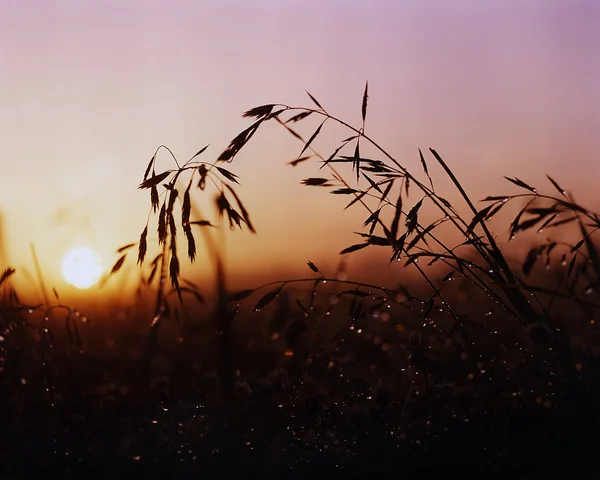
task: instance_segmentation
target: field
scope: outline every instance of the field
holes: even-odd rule
[[[156,172],[155,154],[146,166],[139,188],[150,193],[150,213],[138,241],[118,248],[119,258],[104,281],[122,274],[123,265],[137,262],[141,276],[133,309],[112,298],[102,306],[64,305],[56,293],[39,305],[24,305],[10,282],[19,272],[7,267],[1,276],[0,331],[0,461],[4,479],[56,475],[100,477],[130,475],[145,477],[261,474],[300,477],[317,472],[337,476],[378,474],[386,478],[472,477],[479,478],[594,478],[598,475],[600,366],[600,337],[598,329],[600,258],[594,235],[600,226],[600,215],[581,205],[552,177],[540,189],[517,177],[507,178],[507,189],[518,192],[473,200],[437,150],[418,151],[421,170],[415,175],[367,134],[368,84],[360,101],[361,123],[357,128],[328,113],[310,93],[310,108],[272,104],[255,107],[243,115],[254,123],[234,138],[215,162],[204,161],[206,146],[183,164],[173,156],[173,169]],[[363,209],[365,222],[357,227],[357,241],[340,252],[339,268],[328,273],[307,258],[306,275],[232,290],[218,236],[228,229],[255,232],[235,171],[235,158],[265,123],[275,123],[298,140],[301,150],[290,162],[290,171],[300,163],[313,162],[316,175],[301,180],[304,185],[347,199],[347,208]],[[194,262],[200,248],[208,251],[214,273],[211,285],[195,285],[180,274],[182,262]],[[371,254],[368,279],[349,277],[343,258]],[[329,126],[345,130],[345,139],[323,155],[315,145]],[[437,182],[454,191],[452,203],[440,194]],[[200,210],[198,198],[210,198],[211,212]],[[508,227],[497,220],[507,211],[512,212]],[[149,252],[155,231],[159,249]]]

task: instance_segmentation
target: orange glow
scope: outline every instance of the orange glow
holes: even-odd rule
[[[101,260],[97,253],[89,248],[82,247],[70,251],[63,259],[62,264],[62,273],[66,281],[77,288],[82,289],[86,289],[96,284],[100,279],[103,272],[103,268]]]

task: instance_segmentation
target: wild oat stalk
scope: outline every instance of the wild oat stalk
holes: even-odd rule
[[[181,166],[172,151],[162,144],[155,152],[147,166],[141,183],[138,188],[150,191],[151,211],[138,243],[137,263],[142,265],[146,256],[149,219],[152,213],[156,214],[158,243],[162,250],[151,261],[151,270],[147,281],[149,285],[159,274],[154,318],[151,325],[150,352],[153,347],[160,322],[171,311],[167,298],[171,293],[175,293],[182,304],[182,293],[191,293],[201,304],[205,301],[198,287],[190,282],[184,287],[180,285],[180,259],[177,248],[177,233],[183,231],[187,244],[187,255],[191,263],[195,261],[197,250],[193,228],[202,228],[209,256],[215,263],[217,300],[214,316],[221,344],[220,354],[223,371],[221,377],[226,393],[232,389],[234,374],[232,356],[231,322],[234,315],[228,309],[226,280],[222,254],[212,236],[205,230],[216,226],[216,222],[203,218],[192,219],[192,210],[199,211],[194,207],[193,192],[206,193],[209,185],[215,189],[214,204],[218,218],[226,217],[230,228],[241,228],[245,225],[251,232],[256,233],[249,214],[233,186],[239,183],[235,174],[216,163],[203,162],[196,159],[207,150],[208,145],[201,149]],[[156,173],[156,157],[160,149],[166,149],[175,162],[177,168]],[[113,268],[113,272],[118,271],[128,254],[124,252]],[[179,184],[186,173],[184,195],[180,195]],[[166,278],[170,279],[172,292],[166,293]],[[130,244],[119,249],[123,252],[135,244]],[[178,201],[181,209],[175,209]]]
[[[437,193],[423,151],[418,151],[421,164],[428,181],[423,183],[365,132],[368,97],[368,83],[362,97],[361,126],[357,128],[329,113],[314,96],[306,92],[314,104],[312,108],[291,106],[284,104],[270,104],[259,106],[245,112],[244,117],[255,119],[254,123],[234,138],[218,160],[231,162],[262,124],[274,120],[304,144],[300,152],[289,164],[294,166],[314,158],[321,161],[320,169],[327,167],[332,175],[307,178],[301,181],[306,186],[331,188],[331,194],[352,196],[347,208],[359,203],[369,212],[363,226],[369,228],[367,233],[357,233],[363,240],[342,250],[343,255],[374,246],[391,248],[390,263],[406,257],[406,263],[414,266],[432,289],[433,295],[423,302],[422,317],[424,327],[433,309],[445,310],[453,318],[455,325],[450,334],[457,328],[476,351],[475,347],[464,328],[465,322],[474,323],[465,316],[459,316],[445,299],[442,291],[444,284],[457,277],[462,277],[487,295],[526,328],[539,324],[551,331],[557,351],[562,352],[561,364],[567,371],[571,368],[566,364],[568,347],[560,336],[552,318],[537,296],[539,291],[529,286],[511,267],[486,224],[512,197],[487,197],[491,204],[478,210],[460,182],[438,152],[430,148],[430,152],[449,178],[470,211],[470,218],[466,220],[451,203]],[[570,220],[556,220],[565,222],[578,220],[584,239],[571,250],[580,255],[579,249],[585,244],[596,275],[595,282],[600,276],[600,260],[580,217],[584,217],[598,228],[598,217],[570,201],[554,181],[549,179],[565,198],[549,209],[521,211],[511,226],[511,236],[546,220],[544,227],[549,227],[559,213],[570,211],[574,214]],[[341,125],[351,133],[329,156],[321,156],[313,146],[328,122]],[[437,286],[418,262],[421,258],[429,260],[428,266],[438,262],[446,264],[452,270],[442,279],[442,286]],[[460,244],[450,247],[436,234],[437,228],[450,223],[464,238]],[[292,126],[309,118],[319,117],[318,126],[306,141]],[[424,203],[429,203],[440,211],[441,217],[428,225],[423,225],[418,218]],[[535,247],[527,257],[522,269],[526,275],[542,252],[548,255],[555,244]],[[461,247],[469,247],[477,253],[481,264],[468,260],[456,252]],[[347,180],[335,169],[339,164],[351,166],[355,176],[352,181]],[[380,159],[367,158],[360,153],[365,143],[376,149],[381,155]],[[535,189],[517,179],[507,179],[513,183],[527,190],[536,198],[542,198]],[[265,295],[259,304],[269,301],[276,297],[287,282],[284,282],[273,291]],[[408,202],[410,186],[418,191],[419,197],[416,202]],[[522,222],[521,217],[525,212],[535,214],[534,218]],[[384,221],[384,208],[391,221]],[[375,207],[370,206],[373,199],[378,203]],[[585,272],[588,266],[581,266],[581,273]],[[529,299],[535,300],[539,308],[533,305]],[[574,256],[569,270],[573,270]],[[353,153],[343,154],[348,148]],[[572,376],[569,381],[578,382]]]

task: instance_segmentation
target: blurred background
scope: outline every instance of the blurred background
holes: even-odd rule
[[[114,249],[139,239],[149,211],[149,192],[137,190],[148,162],[159,144],[166,144],[183,162],[206,144],[212,145],[202,158],[211,162],[249,122],[240,115],[250,107],[273,102],[311,106],[305,90],[310,91],[329,112],[359,126],[362,92],[368,78],[370,92],[366,131],[413,172],[421,170],[417,149],[436,148],[475,199],[518,191],[501,176],[516,176],[534,185],[547,185],[546,172],[589,208],[600,208],[597,192],[600,169],[600,63],[596,52],[600,43],[600,2],[580,0],[458,0],[322,1],[258,0],[254,1],[114,0],[83,2],[76,0],[1,0],[0,5],[0,194],[1,268],[9,264],[21,271],[20,281],[26,284],[35,276],[30,244],[34,243],[48,288],[67,289],[59,271],[62,256],[77,245],[96,249],[108,269],[118,257]],[[306,273],[306,259],[333,270],[339,260],[338,251],[356,241],[353,235],[367,215],[359,208],[342,211],[347,201],[322,189],[300,186],[301,178],[319,176],[317,163],[305,163],[293,168],[285,164],[296,157],[303,146],[274,125],[263,128],[228,168],[240,177],[239,193],[251,215],[259,235],[236,231],[227,234],[228,269],[239,282],[248,285],[255,276],[276,279],[282,272],[297,269]],[[314,144],[326,157],[347,134],[334,128]],[[183,268],[191,277],[206,277],[210,269],[201,241],[195,269]],[[162,152],[158,164],[163,168],[173,168],[172,160]],[[358,259],[350,259],[358,270],[368,267]],[[308,124],[299,130],[309,135],[316,125]],[[498,231],[499,239],[506,239],[506,222]],[[441,173],[432,166],[434,179]]]

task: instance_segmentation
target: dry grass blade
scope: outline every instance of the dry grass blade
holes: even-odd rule
[[[154,264],[152,267],[152,268],[147,280],[147,285],[150,285],[156,274],[158,270],[158,264]]]
[[[434,190],[434,188],[432,180],[430,174],[429,174],[427,165],[421,149],[418,149],[419,154],[422,166],[423,169],[430,183],[432,190]]]
[[[413,232],[416,227],[418,223],[418,212],[422,205],[423,199],[421,199],[411,209],[406,217],[405,225],[407,229],[409,236]]]
[[[370,245],[381,246],[388,246],[392,245],[395,241],[396,240],[391,240],[388,238],[378,236],[374,235],[368,235],[368,242]]]
[[[383,192],[380,188],[378,184],[376,183],[368,176],[363,172],[362,173],[363,177],[367,180],[371,187],[381,194],[383,194]]]
[[[254,309],[255,311],[259,311],[266,306],[272,302],[279,294],[285,285],[285,282],[279,286],[266,294],[255,304]]]
[[[341,189],[337,189],[330,192],[332,194],[345,195],[357,193],[359,193],[362,191],[351,188],[339,188]]]
[[[180,271],[179,261],[176,255],[172,253],[169,268],[169,273],[173,289],[177,292],[178,297],[181,304],[182,302],[181,290],[180,288],[178,279]]]
[[[124,254],[117,260],[113,266],[109,275],[112,275],[118,272],[122,267],[126,258],[127,254]]]
[[[194,159],[196,157],[202,154],[209,146],[210,145],[207,145],[201,149],[194,155],[190,158],[190,161]]]
[[[379,216],[382,208],[378,208],[380,209],[376,210],[372,213],[370,215],[365,221],[363,224],[364,227],[371,225],[370,227],[369,234],[370,236],[372,234],[379,220]]]
[[[130,243],[120,247],[116,250],[116,253],[121,253],[131,248],[136,245],[135,241],[134,243]]]
[[[293,116],[284,123],[294,123],[306,118],[313,113],[312,111],[308,110],[299,113]]]
[[[313,102],[318,107],[322,110],[324,110],[320,103],[307,91],[306,92],[307,94]]]
[[[367,242],[367,243],[353,245],[344,249],[340,252],[340,255],[351,253],[362,249],[370,245],[371,244]]]
[[[11,276],[15,273],[15,269],[9,267],[5,269],[0,277],[0,285],[1,285]]]
[[[247,290],[242,290],[232,294],[229,296],[229,300],[232,301],[240,301],[246,298],[256,291],[254,290],[256,289],[245,289]]]
[[[520,187],[530,191],[533,193],[537,193],[537,190],[533,187],[532,187],[521,180],[515,177],[516,178],[510,178],[505,176],[504,178],[510,182]]]
[[[192,177],[184,193],[182,205],[181,221],[184,226],[188,225],[191,212],[191,207],[190,190],[192,179]]]
[[[143,179],[145,181],[147,180],[148,176],[153,165],[155,160],[155,155],[153,155],[146,169],[144,174]]]
[[[402,235],[394,242],[392,250],[392,255],[390,258],[389,262],[391,263],[395,261],[399,261],[401,257],[402,252],[404,249],[404,247],[407,235],[407,232],[406,232]]]
[[[147,237],[148,227],[147,224],[140,236],[140,238],[138,250],[138,256],[137,263],[141,265],[143,263],[147,250]]]
[[[226,186],[234,197],[238,206],[241,211],[242,217],[248,228],[252,233],[256,233],[252,223],[248,212],[241,201],[239,197],[235,191],[231,186],[227,185]]]
[[[158,210],[159,204],[159,199],[158,190],[156,186],[152,186],[151,189],[151,206],[154,213]]]
[[[219,172],[222,175],[228,180],[235,183],[239,183],[237,179],[237,176],[231,172],[225,169],[220,167],[216,167]]]
[[[235,156],[240,150],[250,139],[255,133],[260,125],[264,121],[263,117],[256,122],[236,136],[230,143],[228,147],[221,153],[217,160],[222,161],[231,162]]]
[[[522,265],[522,270],[525,275],[529,275],[534,265],[537,261],[544,249],[544,246],[537,246],[530,249]]]
[[[360,173],[360,166],[361,162],[360,153],[359,149],[360,139],[357,139],[354,155],[352,163],[353,163],[353,167],[356,171],[356,176],[357,182],[359,181]]]
[[[361,113],[362,115],[362,126],[364,130],[364,128],[365,123],[367,110],[368,94],[368,80],[365,85],[365,89],[363,94],[362,105]]]
[[[295,167],[296,166],[300,163],[301,163],[313,157],[311,156],[305,156],[296,159],[292,161],[288,162],[288,164]]]
[[[305,144],[302,150],[299,155],[300,158],[308,148],[317,137],[326,121],[325,119],[319,126],[309,139]]]
[[[419,232],[418,233],[411,241],[406,248],[407,251],[411,250],[421,239],[427,246],[427,241],[426,236],[438,225],[435,223],[429,224],[426,228]]]
[[[300,135],[294,130],[287,125],[287,122],[283,122],[278,118],[276,118],[276,121],[281,125],[293,136],[299,140],[303,142],[304,142],[304,138]]]
[[[193,263],[195,259],[196,255],[196,249],[195,240],[189,223],[183,224],[184,233],[186,237],[188,245],[188,256],[191,262]]]
[[[199,221],[194,221],[190,222],[190,225],[205,226],[214,227],[214,225],[212,225],[210,221],[204,220],[197,220]]]
[[[567,198],[566,193],[566,191],[560,187],[556,181],[548,175],[546,175],[549,180],[555,188],[563,197]]]
[[[143,182],[138,186],[138,189],[143,189],[150,188],[157,185],[167,178],[172,172],[172,170],[168,170],[160,174],[151,177]]]
[[[346,146],[347,142],[346,142],[341,145],[337,147],[327,160],[324,161],[320,168],[321,169],[325,166],[333,161],[334,161],[335,156],[339,153],[340,150]]]
[[[167,235],[166,224],[166,202],[163,202],[158,218],[158,236],[159,244],[162,245],[166,240]]]
[[[303,180],[302,179],[301,184],[308,186],[323,186],[328,187],[332,185],[328,183],[329,181],[330,180],[323,178],[308,178]]]
[[[402,190],[400,190],[396,204],[394,215],[390,229],[391,241],[395,241],[397,237],[399,225],[399,221],[401,216],[402,210]]]
[[[309,261],[308,260],[307,264],[312,271],[316,273],[320,273],[319,269],[318,268],[313,262]]]
[[[252,108],[244,113],[242,117],[246,118],[250,117],[261,118],[268,116],[272,111],[275,105],[271,104],[267,104],[269,105],[264,105]]]
[[[381,196],[380,201],[380,203],[388,199],[389,198],[387,198],[394,184],[395,180],[393,179],[391,179],[385,189]]]
[[[343,209],[345,210],[347,209],[356,203],[362,200],[362,198],[368,193],[365,191],[361,191],[360,194],[356,195],[355,198]],[[330,185],[325,185],[328,186]]]
[[[476,226],[482,221],[487,218],[492,209],[496,205],[492,204],[477,212],[477,213],[473,218],[468,226],[466,231],[467,235],[471,234]]]

